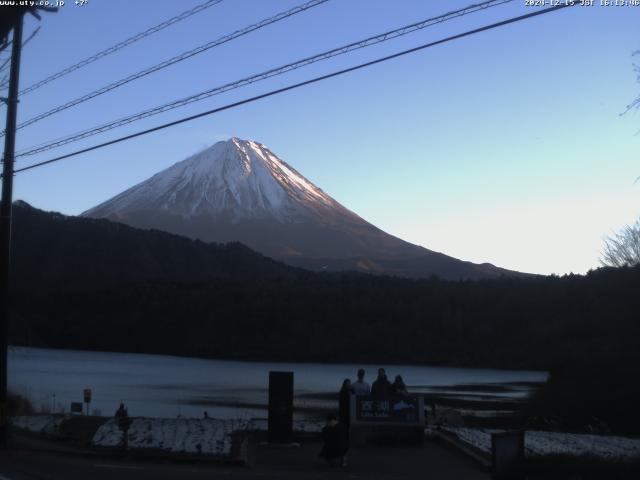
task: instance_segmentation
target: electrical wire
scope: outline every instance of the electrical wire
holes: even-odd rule
[[[515,17],[431,42],[406,50],[347,68],[274,90],[252,97],[170,122],[112,140],[27,166],[15,170],[15,173],[26,171],[63,160],[72,157],[154,132],[233,108],[308,85],[388,61],[406,55],[438,45],[486,31],[573,6],[578,5],[577,2],[562,4]]]
[[[39,26],[22,42],[22,48],[24,48],[29,42],[31,40],[36,36],[39,31],[41,27]],[[11,56],[9,56],[0,66],[0,73],[9,67]],[[8,86],[8,76],[5,76],[1,82],[0,80],[0,88],[4,88],[4,87]]]
[[[336,48],[257,74],[174,101],[94,127],[41,144],[28,147],[17,154],[15,158],[33,155],[96,135],[130,123],[174,109],[238,88],[301,68],[305,66],[377,44],[426,28],[433,25],[482,10],[514,1],[515,0],[490,0],[424,20],[373,36]]]
[[[165,68],[185,60],[210,49],[221,45],[277,22],[317,6],[325,3],[330,0],[311,0],[307,2],[246,27],[173,57],[158,64],[116,81],[109,84],[36,116],[17,125],[16,129],[20,129],[33,124],[46,118],[96,97]],[[4,136],[3,132],[0,136]]]
[[[146,30],[103,50],[37,82],[19,92],[20,95],[24,95],[33,91],[96,61],[120,50],[168,27],[201,12],[222,2],[224,0],[207,0],[207,1],[181,13]]]

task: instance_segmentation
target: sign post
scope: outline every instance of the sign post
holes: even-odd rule
[[[83,390],[84,403],[86,404],[86,415],[89,416],[89,405],[91,402],[92,394],[92,390],[88,388]]]
[[[72,415],[74,414],[78,414],[82,415],[83,407],[82,403],[80,402],[71,402],[70,411]]]

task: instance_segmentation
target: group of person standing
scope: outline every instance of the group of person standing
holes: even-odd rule
[[[360,368],[357,372],[357,381],[353,382],[348,377],[343,381],[338,400],[339,407],[337,416],[333,413],[328,414],[327,423],[323,429],[322,433],[324,444],[319,455],[333,466],[339,460],[341,466],[347,466],[347,452],[349,448],[349,435],[351,412],[351,395],[364,396],[369,395],[381,397],[402,396],[409,395],[406,385],[401,376],[397,375],[392,384],[388,379],[384,368],[379,368],[377,377],[371,386],[364,380],[365,370]]]
[[[377,377],[371,386],[364,380],[365,373],[364,369],[359,369],[357,373],[358,380],[352,383],[350,379],[345,379],[341,391],[350,388],[352,393],[356,395],[369,395],[385,397],[385,396],[408,395],[408,390],[401,375],[396,375],[393,383],[389,382],[384,368],[379,368]]]

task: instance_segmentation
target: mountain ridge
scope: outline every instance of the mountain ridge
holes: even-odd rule
[[[281,263],[253,251],[241,243],[211,244],[158,230],[143,230],[105,219],[95,219],[69,216],[56,212],[47,212],[36,208],[23,201],[15,201],[13,211],[11,275],[15,288],[22,289],[35,284],[55,289],[70,289],[116,288],[126,284],[163,281],[180,282],[199,282],[218,278],[229,280],[250,278],[268,280],[280,278],[304,276],[307,272]]]
[[[416,278],[435,275],[447,279],[475,279],[525,275],[488,264],[474,264],[412,244],[379,229],[339,203],[259,142],[234,138],[220,142],[179,162],[81,214],[84,218],[106,218],[144,229],[157,229],[209,242],[223,242],[238,241],[263,254],[288,264],[316,271],[328,270],[332,271],[351,270]]]

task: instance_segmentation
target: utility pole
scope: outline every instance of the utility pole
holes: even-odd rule
[[[22,45],[23,23],[24,14],[28,13],[41,20],[38,11],[57,12],[58,7],[40,6],[19,6],[0,7],[0,35],[1,47],[6,47],[9,33],[12,29],[12,50],[8,96],[2,99],[7,105],[7,110],[2,180],[2,189],[0,205],[0,450],[8,448],[8,423],[7,419],[8,349],[10,286],[11,233],[14,165],[17,110],[19,98],[19,75]]]
[[[12,196],[14,169],[15,141],[19,83],[19,76],[24,10],[13,10],[15,17],[13,26],[11,66],[7,102],[6,130],[3,163],[2,192],[0,208],[0,449],[6,449],[8,445],[7,393],[7,380],[9,317],[9,277],[11,244]]]

